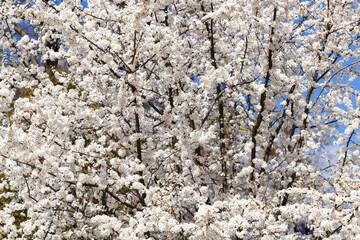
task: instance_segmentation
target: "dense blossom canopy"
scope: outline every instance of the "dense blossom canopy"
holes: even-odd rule
[[[0,43],[1,48],[0,101],[0,235],[7,239],[204,239],[357,239],[360,235],[359,125],[360,121],[360,96],[353,86],[359,83],[359,68],[360,8],[357,0],[308,1],[292,0],[174,0],[64,0],[1,0]],[[338,146],[339,156],[331,159],[326,151],[332,143]]]

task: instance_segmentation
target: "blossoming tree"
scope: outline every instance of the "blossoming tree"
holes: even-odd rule
[[[47,239],[294,239],[298,237],[322,239],[353,239],[360,234],[359,128],[360,118],[360,95],[352,86],[359,83],[359,55],[360,9],[356,0],[309,1],[239,0],[87,0],[84,8],[80,0],[53,1],[49,0],[20,1],[2,0],[1,9],[0,139],[0,232],[3,238]],[[339,145],[339,159],[331,159],[324,153],[330,143]],[[304,222],[310,231],[302,232],[295,230]],[[31,26],[31,34],[20,26]]]

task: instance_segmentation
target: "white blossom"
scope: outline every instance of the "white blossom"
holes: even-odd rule
[[[359,93],[357,89],[359,50],[359,3],[355,1],[215,1],[205,0],[111,1],[93,0],[85,1],[57,1],[1,1],[0,74],[0,234],[3,239],[294,239],[356,239],[360,237],[359,218]],[[327,153],[334,148],[338,151],[337,157]]]

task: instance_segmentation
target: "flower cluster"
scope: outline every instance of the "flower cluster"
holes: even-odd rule
[[[353,86],[359,85],[359,57],[360,5],[356,0],[313,1],[205,0],[61,0],[6,0],[0,4],[0,61],[0,238],[13,239],[243,239],[354,239],[360,237],[359,125],[360,94]],[[332,143],[339,145],[337,160],[326,153]]]

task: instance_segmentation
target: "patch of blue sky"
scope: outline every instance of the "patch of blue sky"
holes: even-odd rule
[[[88,4],[87,0],[82,0],[81,3],[81,4],[83,8],[83,9],[88,8]]]
[[[5,50],[4,48],[1,52],[0,58],[0,62],[2,62],[6,67],[10,66],[10,65],[13,61],[10,59],[12,58],[10,50],[7,47]]]

